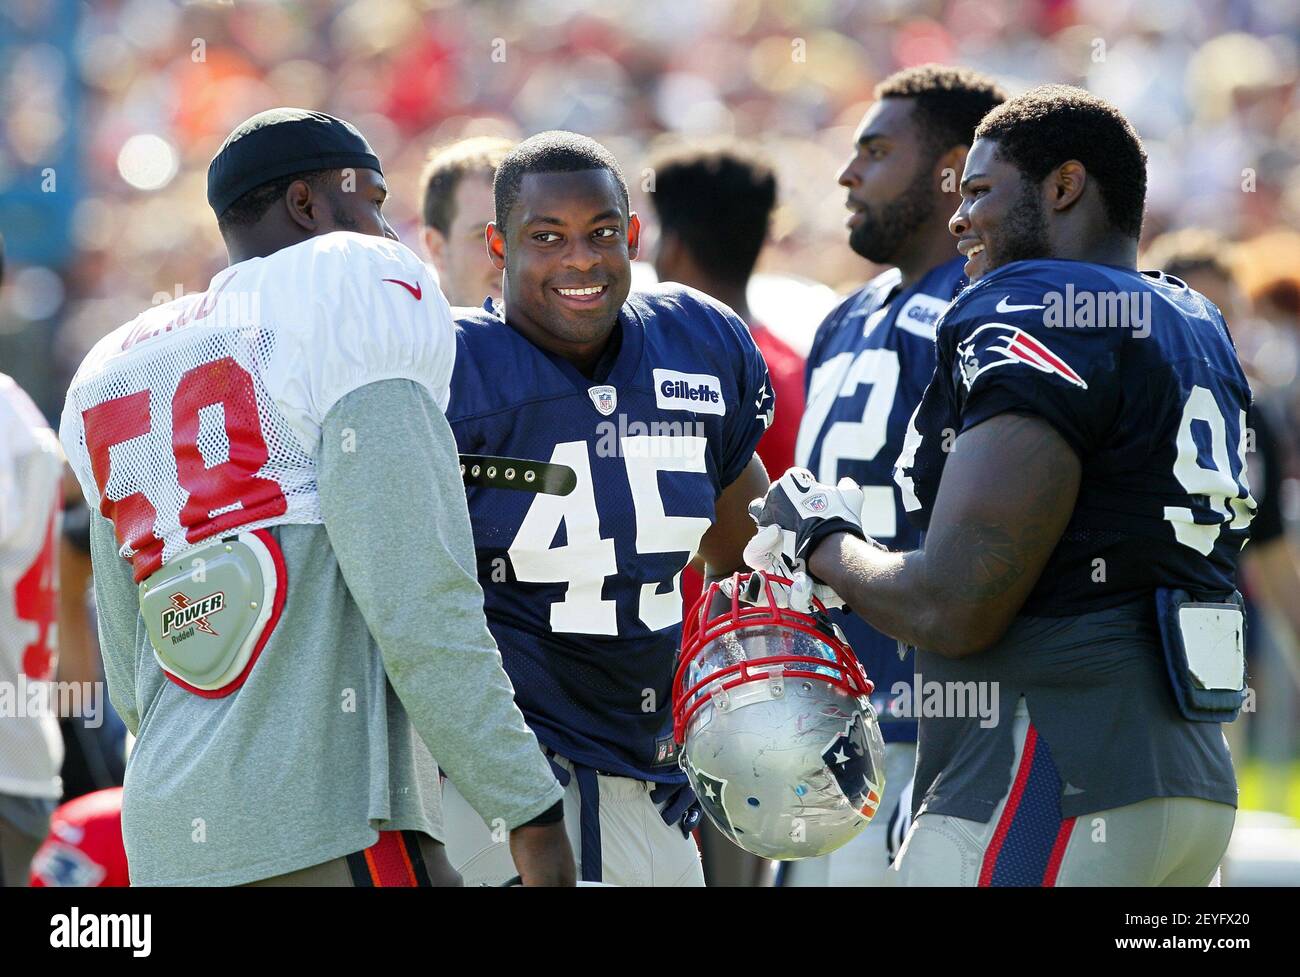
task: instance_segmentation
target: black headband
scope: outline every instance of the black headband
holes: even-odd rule
[[[382,173],[379,160],[361,133],[349,123],[323,113],[294,108],[276,108],[259,113],[242,123],[228,136],[208,167],[207,200],[218,217],[248,191],[281,177],[321,169],[366,168]]]

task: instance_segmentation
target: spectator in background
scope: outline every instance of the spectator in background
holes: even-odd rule
[[[659,280],[676,282],[699,290],[729,306],[747,325],[767,364],[777,403],[773,423],[758,445],[757,452],[769,472],[783,472],[793,465],[795,443],[803,407],[803,358],[752,317],[745,297],[748,283],[767,236],[770,218],[777,199],[776,175],[770,165],[751,150],[730,141],[675,149],[658,156],[649,164],[655,177],[651,199],[661,227],[654,263]]]
[[[471,137],[433,151],[421,177],[421,240],[425,254],[437,270],[443,292],[452,306],[480,306],[487,296],[498,302],[502,298],[501,275],[487,256],[485,226],[494,219],[493,182],[497,167],[515,144],[502,137]]]
[[[1300,453],[1300,287],[1300,231],[1279,229],[1255,236],[1233,245],[1231,262],[1234,279],[1241,288],[1249,315],[1244,321],[1250,325],[1245,332],[1229,319],[1243,365],[1253,384],[1257,378],[1262,382],[1254,388],[1258,399],[1268,399],[1281,426],[1278,432],[1287,448],[1288,476],[1293,479],[1300,474],[1295,467],[1296,456]]]
[[[654,177],[651,200],[661,226],[654,263],[659,279],[690,286],[728,305],[746,323],[767,364],[770,381],[776,396],[774,420],[755,449],[769,472],[783,472],[793,464],[795,442],[803,409],[803,358],[751,316],[746,297],[747,285],[766,239],[777,196],[776,176],[768,163],[737,143],[727,141],[677,148],[657,156],[650,164]],[[771,863],[750,854],[725,839],[705,819],[699,832],[707,885],[770,885]],[[694,567],[683,573],[682,592],[687,612],[697,600],[702,580]]]
[[[1150,243],[1143,252],[1140,264],[1144,268],[1162,271],[1185,282],[1216,305],[1223,315],[1232,332],[1245,315],[1245,299],[1233,276],[1230,261],[1232,246],[1218,233],[1204,228],[1188,228],[1163,234]]]

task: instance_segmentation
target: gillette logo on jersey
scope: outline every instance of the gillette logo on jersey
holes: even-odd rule
[[[178,592],[171,597],[174,606],[164,610],[161,616],[163,637],[188,629],[193,624],[198,631],[214,636],[219,636],[206,618],[226,608],[224,592],[216,592],[192,602],[183,594]],[[174,635],[173,640],[179,640],[189,635]]]
[[[911,334],[930,339],[934,339],[937,323],[949,304],[945,299],[932,295],[921,293],[915,293],[903,304],[894,320],[895,327]],[[864,337],[887,312],[887,307],[878,310],[882,315],[869,317],[868,326],[864,327]]]
[[[653,369],[653,375],[657,405],[660,409],[673,410],[688,410],[701,413],[725,415],[726,407],[722,397],[720,380],[716,376],[684,373],[663,369]]]
[[[1042,372],[1054,374],[1083,389],[1087,390],[1087,384],[1079,374],[1040,340],[1011,325],[995,323],[978,327],[966,340],[959,344],[956,351],[964,384],[968,392],[978,377],[986,371],[1005,365],[1024,364]]]

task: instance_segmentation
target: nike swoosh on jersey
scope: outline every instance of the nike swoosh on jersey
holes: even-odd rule
[[[384,278],[383,281],[397,284],[405,288],[418,302],[422,297],[422,286],[418,282],[414,285],[399,279]]]
[[[1009,295],[1000,300],[996,308],[996,312],[1002,314],[1018,311],[1022,311],[1036,309],[1044,309],[1046,305],[1012,305],[1008,304]]]

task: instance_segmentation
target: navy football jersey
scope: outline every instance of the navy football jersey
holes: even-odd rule
[[[457,350],[448,415],[460,452],[535,459],[569,466],[577,475],[577,486],[568,496],[537,495],[495,488],[469,488],[467,494],[489,627],[498,643],[521,710],[544,747],[601,771],[662,782],[682,783],[671,735],[671,679],[681,631],[680,575],[713,520],[717,498],[744,470],[775,406],[765,364],[744,323],[724,306],[690,288],[663,284],[631,295],[620,312],[618,351],[591,380],[562,357],[530,343],[489,306],[457,320]]]
[[[807,361],[806,376],[807,402],[796,445],[796,464],[810,469],[819,480],[833,484],[846,475],[854,479],[864,490],[864,531],[893,550],[912,550],[919,545],[920,533],[904,516],[901,494],[892,478],[909,420],[935,371],[935,323],[964,282],[962,257],[933,268],[909,289],[900,289],[901,273],[896,269],[883,273],[839,303],[819,328]],[[913,682],[913,662],[899,658],[898,643],[849,612],[837,610],[832,613],[877,689],[872,698],[882,718],[882,732],[886,741],[915,740],[916,720],[891,721],[887,705],[896,682]]]
[[[1073,516],[1022,610],[1025,616],[1070,616],[1116,606],[1161,586],[1186,589],[1197,598],[1220,597],[1234,589],[1236,564],[1254,509],[1246,470],[1248,385],[1220,310],[1180,280],[1161,274],[1075,261],[1037,260],[1011,263],[988,274],[961,293],[939,322],[936,372],[911,427],[897,475],[909,514],[920,528],[925,529],[953,436],[1005,411],[1033,415],[1050,422],[1082,461],[1081,485]]]

